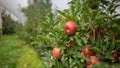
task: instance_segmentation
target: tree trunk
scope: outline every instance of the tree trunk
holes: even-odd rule
[[[2,20],[1,15],[2,9],[0,5],[0,37],[2,34]]]

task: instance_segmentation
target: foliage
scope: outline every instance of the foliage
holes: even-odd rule
[[[23,12],[24,12],[27,18],[27,22],[25,23],[24,28],[22,32],[22,34],[20,34],[21,36],[26,42],[29,46],[34,47],[34,49],[38,52],[36,53],[40,55],[40,57],[42,57],[46,60],[42,60],[45,61],[43,63],[47,65],[49,65],[45,62],[49,60],[49,59],[45,57],[45,59],[42,54],[43,54],[49,57],[50,53],[48,55],[47,49],[40,46],[47,45],[45,43],[40,41],[38,36],[40,36],[44,31],[45,29],[46,31],[46,25],[45,27],[42,23],[44,17],[49,13],[51,13],[51,0],[37,0],[35,4],[31,5],[26,8],[23,8]]]
[[[100,62],[96,63],[91,65],[91,67],[98,68],[111,67],[119,67],[120,59],[120,57],[116,59],[112,54],[112,52],[116,51],[120,56],[120,32],[119,34],[120,28],[120,23],[119,25],[120,17],[119,19],[120,14],[117,14],[115,10],[120,5],[116,4],[120,1],[118,0],[107,1],[105,0],[95,0],[93,3],[93,0],[72,0],[72,1],[68,3],[70,7],[69,9],[66,9],[62,11],[58,10],[58,14],[49,13],[48,16],[46,13],[49,11],[45,11],[44,10],[45,14],[41,15],[41,10],[39,10],[40,6],[38,7],[37,5],[39,4],[33,5],[32,5],[26,9],[26,15],[28,18],[28,20],[25,27],[26,39],[27,43],[28,43],[32,46],[34,46],[37,51],[42,58],[43,59],[42,61],[44,64],[46,68],[83,68],[87,67],[86,64],[87,61],[91,61],[89,56],[85,55],[84,56],[81,54],[83,50],[82,50],[84,46],[88,44],[90,45],[88,49],[93,50],[94,52],[94,56],[96,56],[100,58]],[[66,34],[64,29],[64,25],[67,21],[71,21],[71,20],[76,22],[77,26],[77,30],[75,33],[75,34],[70,35]],[[60,48],[61,54],[61,58],[56,58],[52,56],[52,49],[56,47],[59,48]],[[71,46],[71,42],[72,44],[74,46]],[[103,66],[101,67],[101,63]]]
[[[2,18],[3,22],[2,27],[3,34],[12,34],[16,33],[21,30],[22,26],[23,25],[18,22],[13,20],[10,15],[9,15],[4,12],[2,12]]]
[[[41,27],[42,18],[45,16],[46,16],[47,13],[51,12],[51,1],[49,0],[36,0],[36,3],[32,5],[30,5],[26,8],[23,8],[23,12],[24,12],[27,18],[27,23],[26,21],[23,33],[25,35],[22,35],[28,44],[32,45],[36,45],[38,43],[30,43],[36,41],[32,39],[36,38],[37,35],[41,34],[42,30],[41,32],[42,28],[41,29],[42,25]]]
[[[119,47],[120,41],[120,32],[119,34],[120,28],[120,23],[119,25],[120,17],[119,19],[120,14],[118,14],[115,12],[116,8],[120,5],[117,5],[117,2],[119,2],[119,0],[106,1],[102,1],[102,2],[98,0],[97,2],[97,0],[93,2],[92,0],[72,0],[69,4],[70,8],[63,11],[58,10],[59,15],[50,14],[43,19],[42,26],[43,24],[46,28],[46,30],[43,30],[42,33],[35,38],[32,39],[38,41],[39,41],[39,45],[37,47],[41,48],[45,54],[41,54],[45,57],[43,58],[48,58],[50,59],[46,62],[49,64],[46,64],[48,68],[82,68],[86,67],[86,61],[90,61],[90,60],[89,56],[84,56],[84,57],[81,55],[83,46],[87,45],[85,44],[89,44],[92,45],[88,48],[94,51],[94,55],[100,58],[100,62],[106,62],[102,64],[106,64],[107,66],[112,65],[114,66],[116,63],[120,63],[120,59],[115,59],[112,54],[113,51],[117,51],[120,55],[120,45]],[[64,30],[64,25],[66,21],[70,21],[69,20],[75,21],[77,24],[77,30],[75,34],[71,35],[67,35]],[[53,57],[52,54],[52,49],[55,47],[57,47],[61,49],[61,51],[62,57],[58,59]],[[72,47],[70,46],[70,42],[74,43],[74,47]],[[116,35],[118,37],[116,38],[115,38]],[[114,38],[113,35],[114,35],[115,35]],[[92,35],[90,34],[93,33]],[[91,4],[92,3],[94,4]],[[50,62],[52,63],[49,63]]]

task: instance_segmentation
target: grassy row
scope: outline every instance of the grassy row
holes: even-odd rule
[[[41,65],[40,58],[39,59],[36,53],[32,48],[25,46],[25,45],[24,41],[20,39],[15,35],[11,35],[9,36],[4,36],[0,38],[0,68],[43,68],[43,65]]]

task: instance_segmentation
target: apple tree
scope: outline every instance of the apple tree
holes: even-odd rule
[[[120,20],[120,14],[118,13],[116,13],[116,8],[120,6],[118,3],[119,2],[120,2],[119,0],[113,0],[109,1],[103,0],[72,0],[72,1],[68,3],[70,7],[69,8],[62,11],[58,10],[58,14],[49,13],[45,18],[43,18],[42,26],[43,24],[46,28],[43,32],[42,34],[37,37],[41,43],[43,43],[45,44],[41,46],[42,49],[46,49],[47,50],[43,52],[48,54],[45,55],[44,53],[44,59],[47,57],[46,59],[50,59],[49,60],[47,63],[43,63],[45,64],[50,68],[84,68],[89,67],[94,68],[92,67],[108,68],[108,67],[112,68],[116,68],[120,66],[119,64],[120,62],[120,26],[119,22]]]

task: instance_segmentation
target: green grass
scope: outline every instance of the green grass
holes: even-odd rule
[[[8,36],[4,36],[0,38],[0,68],[43,68],[42,64],[41,66],[40,63],[40,58],[38,58],[36,53],[32,48],[25,46],[25,42],[17,37],[16,35],[12,35]]]

